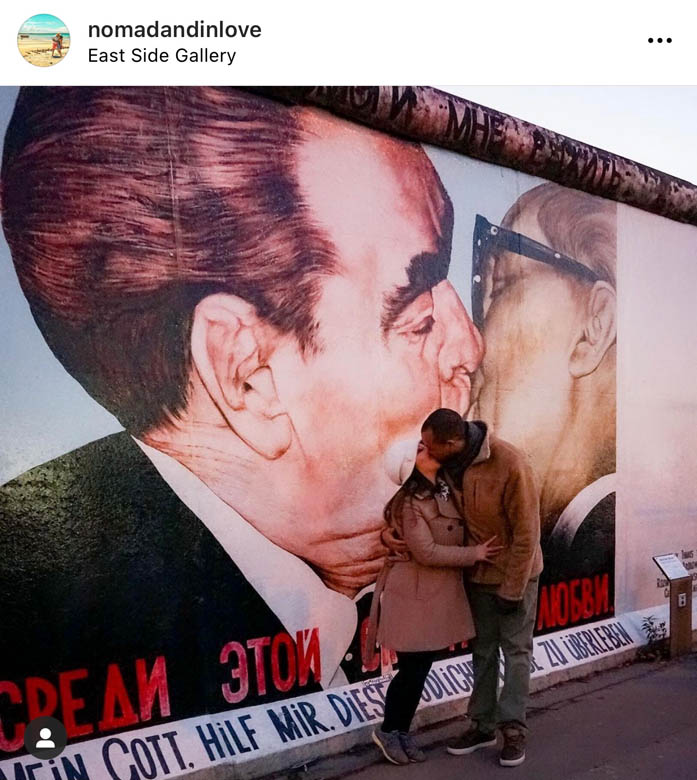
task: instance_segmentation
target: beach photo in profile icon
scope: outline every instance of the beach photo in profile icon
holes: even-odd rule
[[[70,34],[65,24],[58,18],[50,14],[37,14],[26,20],[20,28],[18,35],[18,48],[23,57],[34,66],[47,67],[61,62],[68,53],[70,45]]]

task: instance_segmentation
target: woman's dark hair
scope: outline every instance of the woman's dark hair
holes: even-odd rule
[[[415,467],[410,476],[405,482],[386,504],[383,511],[383,516],[387,525],[393,525],[392,518],[401,514],[406,497],[414,496],[419,488],[423,488],[423,483],[418,477],[418,472]]]

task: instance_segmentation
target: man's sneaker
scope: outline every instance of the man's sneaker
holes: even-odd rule
[[[523,763],[526,757],[525,750],[526,737],[525,733],[522,729],[515,726],[507,726],[502,728],[504,743],[499,760],[500,765],[506,767],[514,767]]]
[[[463,736],[454,740],[447,745],[446,749],[449,754],[456,755],[464,755],[469,754],[481,748],[495,746],[497,742],[495,733],[487,733],[479,730],[477,726],[473,725],[467,730]]]
[[[372,738],[374,742],[380,749],[387,760],[394,764],[403,765],[410,763],[409,758],[403,749],[398,731],[386,732],[379,728],[375,728],[372,733]]]
[[[426,755],[415,743],[411,735],[405,732],[399,732],[399,737],[401,745],[410,762],[422,762],[426,760]]]

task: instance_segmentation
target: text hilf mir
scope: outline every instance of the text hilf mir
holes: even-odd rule
[[[111,51],[105,51],[94,48],[88,49],[88,62],[93,63],[124,63],[128,61],[135,63],[167,63],[171,60],[170,52],[157,48],[150,49],[135,47],[127,55],[126,50],[122,49]],[[212,50],[205,47],[191,50],[183,47],[175,50],[173,59],[178,62],[187,63],[222,63],[229,66],[233,64],[237,52],[225,50]]]

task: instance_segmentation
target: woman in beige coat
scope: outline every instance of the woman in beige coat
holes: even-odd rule
[[[494,545],[494,537],[481,545],[465,546],[464,522],[455,506],[446,483],[436,477],[441,464],[433,459],[423,445],[419,445],[414,472],[384,509],[386,521],[406,543],[409,553],[405,560],[388,560],[378,581],[373,601],[368,646],[372,650],[375,625],[379,644],[396,651],[400,668],[386,691],[384,722],[381,727],[373,732],[373,739],[388,760],[399,765],[424,759],[424,755],[413,743],[408,732],[421,695],[426,678],[437,652],[474,636],[473,622],[464,587],[462,569],[480,561],[488,561],[502,548]]]

